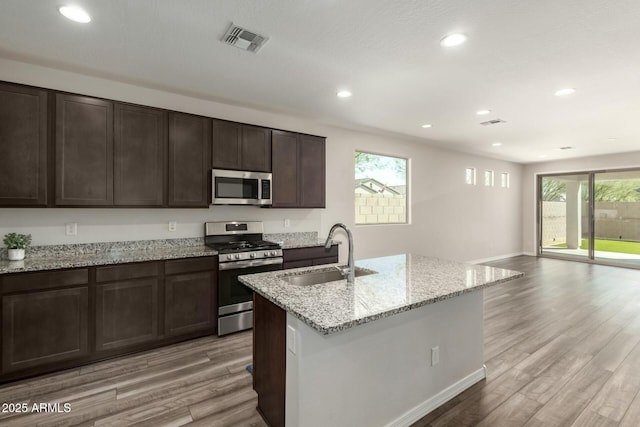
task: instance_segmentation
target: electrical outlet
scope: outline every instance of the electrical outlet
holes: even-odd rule
[[[438,364],[439,362],[439,346],[434,346],[436,347],[431,348],[431,366],[434,366]]]
[[[289,228],[291,226],[290,219],[284,219],[284,228]]]
[[[296,354],[296,329],[290,325],[288,325],[287,328],[286,341],[287,339],[287,348],[292,354]]]
[[[67,223],[65,226],[65,234],[68,236],[76,236],[77,234],[77,223]]]
[[[177,221],[169,221],[168,228],[170,232],[175,232],[177,228]]]

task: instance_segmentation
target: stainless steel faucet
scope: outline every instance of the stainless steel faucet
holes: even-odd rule
[[[348,284],[353,284],[354,282],[355,272],[353,254],[353,239],[351,231],[342,223],[335,223],[331,228],[325,243],[325,248],[329,249],[331,246],[334,233],[337,228],[341,228],[347,233],[349,246],[348,259],[347,269],[342,271],[344,277],[346,275]]]

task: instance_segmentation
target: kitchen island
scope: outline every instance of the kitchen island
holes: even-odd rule
[[[483,288],[512,280],[524,275],[520,272],[443,260],[410,254],[357,261],[356,265],[366,274],[356,278],[353,286],[343,280],[313,285],[290,284],[290,277],[335,268],[335,266],[322,266],[241,276],[240,281],[254,290],[254,388],[258,395],[258,409],[270,426],[407,426],[486,376],[483,361]]]

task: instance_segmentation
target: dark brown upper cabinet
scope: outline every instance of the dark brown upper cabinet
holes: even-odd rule
[[[298,135],[294,133],[281,131],[272,131],[272,207],[299,207],[299,182],[298,177],[299,173],[298,154],[299,148],[298,139]]]
[[[0,206],[46,206],[47,202],[47,91],[13,84],[0,83]]]
[[[214,119],[212,127],[212,168],[267,172],[271,172],[271,129]]]
[[[251,171],[272,172],[271,157],[271,129],[248,125],[242,125],[242,151],[241,149],[242,164],[241,169]]]
[[[204,117],[174,112],[169,112],[169,158],[168,181],[168,207],[208,207],[210,196],[209,192],[211,131],[211,119]]]
[[[66,94],[56,94],[56,206],[111,206],[113,202],[113,103],[105,100]]]
[[[326,196],[325,191],[326,174],[325,157],[325,138],[308,135],[300,135],[299,140],[299,164],[300,206],[307,208],[324,208]]]
[[[272,162],[273,182],[272,207],[289,208],[325,208],[325,138],[274,130],[272,134]]]
[[[162,110],[119,103],[115,105],[114,172],[114,205],[121,206],[163,206],[166,170],[167,134],[167,112]]]

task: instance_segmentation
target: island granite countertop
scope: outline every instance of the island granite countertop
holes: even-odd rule
[[[348,285],[345,280],[313,285],[294,285],[282,279],[288,276],[304,274],[309,272],[335,269],[338,264],[302,268],[291,270],[253,274],[238,277],[241,282],[276,305],[295,316],[323,335],[328,335],[412,309],[519,278],[525,276],[522,272],[445,260],[412,254],[411,253],[357,261],[355,265],[378,273],[356,277],[354,285]]]

